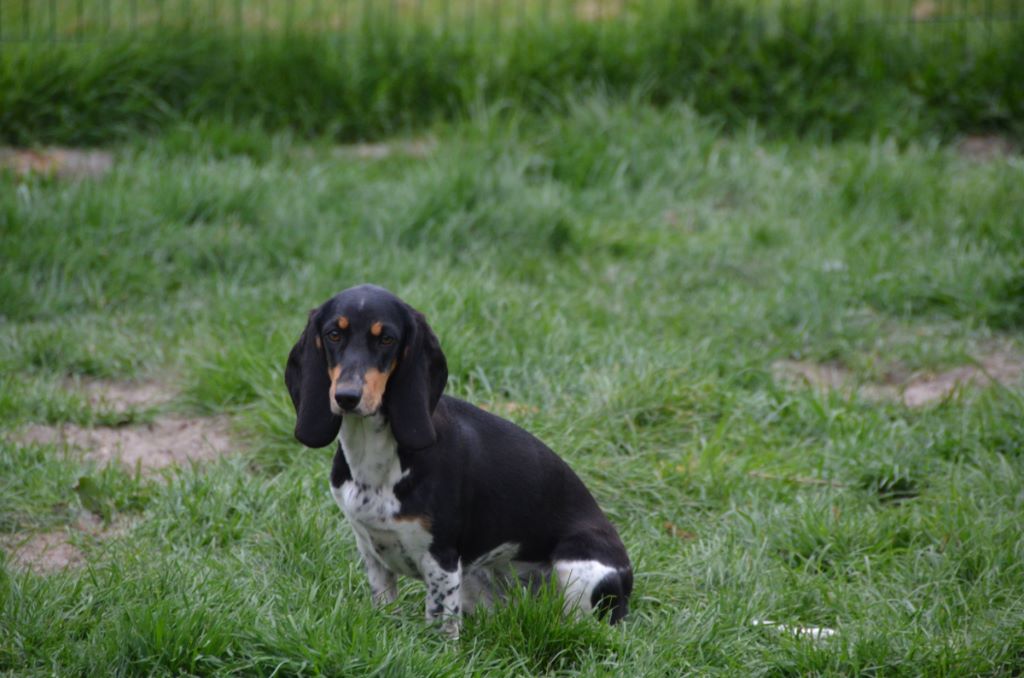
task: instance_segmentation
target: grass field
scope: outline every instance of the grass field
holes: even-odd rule
[[[117,148],[111,173],[87,179],[0,176],[0,530],[7,546],[43,534],[70,534],[86,563],[57,574],[33,574],[5,551],[0,580],[0,670],[20,674],[489,675],[1018,675],[1024,668],[1024,401],[1019,370],[987,387],[966,385],[919,408],[878,391],[1001,356],[1011,366],[1024,364],[1024,171],[1019,155],[978,162],[935,144],[774,142],[753,128],[728,136],[680,104],[659,108],[596,96],[572,101],[563,112],[522,116],[485,106],[462,122],[433,128],[433,140],[373,153],[217,124],[184,125]],[[622,627],[561,620],[550,595],[470,620],[459,643],[446,642],[422,622],[423,586],[406,581],[396,610],[374,611],[348,527],[328,494],[329,450],[306,450],[292,439],[293,413],[281,379],[284,361],[311,308],[343,287],[366,281],[387,286],[426,313],[448,354],[451,393],[502,412],[538,435],[574,465],[622,533],[638,573],[632,615]],[[25,425],[142,426],[166,414],[231,416],[236,452],[214,461],[147,474],[91,462],[73,449],[23,439]],[[84,398],[77,386],[94,379],[156,381],[177,394],[169,403],[117,412]],[[840,370],[850,386],[827,390],[780,379],[778,366],[796,363]],[[820,642],[753,624],[755,620],[835,628],[836,636]],[[79,529],[83,515],[115,528],[106,539]]]

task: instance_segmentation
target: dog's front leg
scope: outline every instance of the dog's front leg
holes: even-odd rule
[[[370,546],[367,538],[361,534],[358,530],[354,530],[356,537],[356,543],[367,574],[371,589],[373,605],[379,607],[389,604],[397,600],[397,576],[381,563]]]
[[[426,611],[426,618],[429,623],[440,622],[443,633],[456,640],[459,636],[461,617],[461,592],[462,578],[461,565],[457,556],[450,554],[437,558],[429,552],[423,555],[421,563],[422,574],[427,586]]]

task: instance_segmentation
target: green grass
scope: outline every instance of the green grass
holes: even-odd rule
[[[155,480],[94,466],[55,448],[0,441],[0,531],[19,536],[73,522],[83,502],[110,520],[134,519],[130,533],[109,543],[83,543],[89,566],[51,578],[0,569],[0,669],[25,674],[193,674],[594,675],[1018,674],[1024,666],[1023,403],[1020,387],[968,391],[924,410],[778,386],[769,368],[780,357],[838,362],[869,381],[894,363],[912,371],[958,365],[997,341],[1021,352],[1024,338],[1024,167],[1017,158],[976,164],[941,146],[855,141],[834,145],[776,141],[759,129],[728,136],[686,107],[595,96],[568,102],[564,112],[522,116],[483,107],[460,124],[434,127],[438,149],[427,157],[366,160],[293,137],[210,123],[176,126],[165,135],[120,146],[112,174],[92,181],[0,178],[0,425],[6,433],[27,422],[107,421],[62,387],[67,374],[123,378],[172,374],[186,389],[175,407],[234,414],[242,442],[239,456]],[[307,451],[292,439],[293,413],[281,380],[284,361],[309,309],[343,287],[366,281],[386,285],[426,313],[448,354],[451,392],[476,402],[526,404],[511,415],[569,460],[621,530],[638,572],[632,617],[621,628],[561,620],[551,595],[469,620],[460,643],[445,642],[422,622],[422,585],[405,582],[396,610],[374,611],[348,528],[326,490],[331,451]],[[837,637],[818,645],[752,625],[754,619],[837,628]]]
[[[42,35],[0,44],[0,142],[17,145],[110,143],[188,123],[290,131],[304,138],[367,139],[425,129],[439,122],[465,118],[481,105],[564,112],[578,92],[596,90],[618,99],[642,92],[643,100],[656,105],[684,102],[732,130],[741,130],[753,118],[765,132],[780,138],[923,140],[992,131],[1022,139],[1024,92],[1017,84],[1024,67],[1024,21],[1013,20],[1004,4],[986,3],[990,14],[1003,19],[985,22],[959,16],[976,5],[957,5],[955,19],[912,23],[852,1],[837,3],[666,2],[628,3],[613,20],[587,21],[565,2],[530,4],[517,14],[508,3],[431,3],[422,9],[415,3],[366,3],[343,6],[356,13],[373,6],[383,13],[341,23],[334,31],[289,32],[278,15],[268,30],[222,18],[156,27],[141,19],[138,31],[86,29],[80,40],[51,40]],[[132,12],[116,2],[109,14],[123,21]],[[166,3],[179,16],[191,16],[188,3]],[[271,15],[290,4],[266,3]],[[939,3],[935,11],[951,12],[949,3]],[[18,16],[10,16],[8,27],[19,26]],[[73,13],[78,5],[54,5]]]

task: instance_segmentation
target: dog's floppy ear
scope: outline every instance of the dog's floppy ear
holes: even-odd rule
[[[412,330],[402,349],[398,364],[387,385],[384,400],[393,435],[402,448],[419,449],[433,444],[436,440],[436,433],[432,421],[432,416],[446,384],[448,375],[446,360],[437,338],[421,313],[407,306],[412,318]]]
[[[310,314],[307,326],[289,355],[285,371],[285,381],[296,411],[295,437],[306,446],[316,448],[327,446],[337,438],[342,418],[330,411],[330,384],[323,347],[319,339],[319,309],[314,309]]]

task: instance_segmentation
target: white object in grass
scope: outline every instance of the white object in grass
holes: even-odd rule
[[[769,620],[753,620],[752,624],[756,626],[768,626],[782,633],[788,633],[803,638],[808,638],[816,641],[826,639],[832,637],[836,632],[834,629],[826,627],[804,626],[796,626],[784,624]]]

